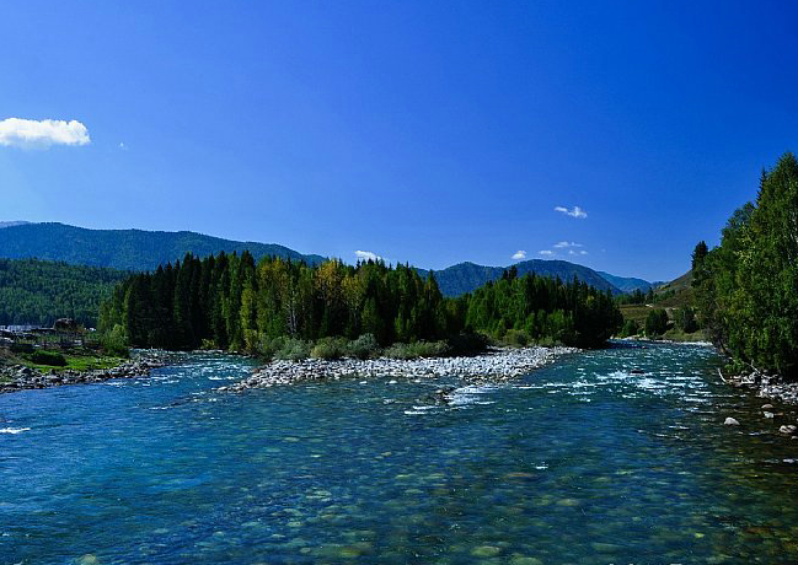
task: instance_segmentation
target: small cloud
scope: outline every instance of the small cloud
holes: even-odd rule
[[[553,209],[556,211],[578,219],[587,219],[588,215],[581,207],[575,206],[570,210],[566,207],[558,206]]]
[[[119,149],[123,151],[127,151],[128,150],[128,146],[123,142],[120,142],[118,146]]]
[[[523,250],[518,250],[517,252],[512,255],[512,259],[517,260],[521,260],[526,259],[527,255],[527,252]]]
[[[376,254],[370,251],[356,250],[355,255],[358,260],[364,261],[368,261],[370,260],[375,262],[384,259]]]
[[[27,148],[45,148],[55,145],[77,146],[86,145],[91,142],[86,126],[80,122],[75,120],[70,121],[45,119],[41,121],[15,118],[8,118],[0,122],[0,145]]]
[[[559,249],[570,248],[580,248],[584,245],[574,242],[562,241],[557,243],[552,247]]]
[[[568,256],[583,256],[588,255],[588,251],[585,250],[583,244],[571,241],[561,241],[556,243],[552,247],[552,249],[540,251],[539,254],[546,256],[557,256],[560,251],[564,252],[567,251]]]

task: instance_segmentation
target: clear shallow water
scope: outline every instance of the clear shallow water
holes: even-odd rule
[[[416,563],[421,564],[796,563],[798,557],[798,443],[775,435],[778,424],[796,420],[791,411],[773,421],[761,419],[761,400],[718,383],[715,370],[720,361],[708,348],[658,345],[650,348],[620,348],[574,355],[504,386],[460,388],[451,406],[435,404],[431,393],[445,381],[415,383],[382,379],[363,384],[356,380],[251,391],[242,395],[218,394],[212,389],[247,375],[250,363],[235,357],[188,356],[183,364],[156,371],[153,378],[0,395],[0,563]],[[743,423],[738,429],[721,425],[729,414]]]

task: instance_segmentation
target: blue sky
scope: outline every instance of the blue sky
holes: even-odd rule
[[[0,220],[58,221],[87,227],[192,230],[230,238],[280,243],[301,251],[354,259],[356,249],[424,267],[441,268],[463,260],[505,266],[520,249],[530,258],[563,258],[621,275],[670,280],[688,269],[690,251],[700,238],[714,244],[726,219],[736,207],[755,196],[760,171],[786,150],[797,151],[798,111],[798,5],[794,2],[201,2],[41,2],[30,0],[0,3]]]

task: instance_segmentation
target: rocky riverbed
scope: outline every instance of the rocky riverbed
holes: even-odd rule
[[[58,386],[101,382],[112,379],[148,376],[151,370],[164,366],[166,362],[162,355],[155,353],[148,352],[136,354],[129,360],[113,368],[87,371],[76,371],[72,370],[43,372],[23,365],[14,365],[0,368],[0,393],[6,393],[24,390],[48,388]]]
[[[798,383],[790,382],[785,382],[784,379],[777,375],[771,375],[755,370],[752,372],[734,376],[728,378],[721,376],[724,381],[737,387],[754,390],[759,397],[795,405],[798,405]]]
[[[483,355],[463,357],[428,358],[409,360],[398,360],[385,357],[367,360],[350,359],[334,360],[275,361],[255,370],[250,377],[231,386],[221,387],[221,391],[240,392],[249,389],[291,384],[302,381],[335,380],[347,377],[367,379],[378,377],[400,379],[432,379],[446,376],[459,378],[469,383],[498,382],[520,376],[551,362],[560,356],[579,351],[573,348],[559,347],[550,348],[533,347],[518,349],[495,349]]]

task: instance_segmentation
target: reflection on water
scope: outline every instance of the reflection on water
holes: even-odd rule
[[[452,381],[343,381],[274,388],[232,396],[213,390],[248,373],[249,363],[236,357],[188,356],[184,364],[156,371],[151,379],[23,392],[0,398],[0,563],[411,563],[428,564],[789,563],[798,562],[797,443],[778,435],[778,425],[795,420],[795,413],[781,409],[775,421],[762,419],[759,400],[715,382],[718,359],[708,348],[681,346],[613,349],[570,356],[554,365],[504,385],[475,387]],[[443,384],[456,387],[444,403],[434,392]],[[727,415],[743,423],[734,429],[721,425]]]

